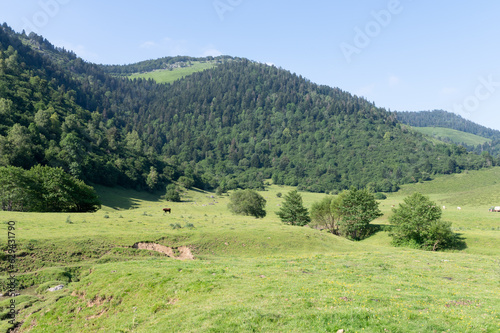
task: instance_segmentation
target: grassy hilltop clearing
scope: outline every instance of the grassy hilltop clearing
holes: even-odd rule
[[[489,128],[475,123],[456,114],[442,110],[435,110],[431,111],[407,112],[394,112],[399,122],[412,126],[417,131],[446,142],[451,142],[462,145],[469,150],[480,154],[487,152],[492,155],[498,155],[500,148],[500,131]]]
[[[423,134],[439,139],[448,139],[452,142],[459,144],[463,143],[470,146],[475,146],[484,144],[492,140],[476,135],[447,128],[435,127],[412,127],[417,131]]]
[[[267,201],[267,216],[262,219],[232,215],[227,209],[228,197],[198,190],[185,191],[182,203],[167,203],[158,196],[123,189],[97,188],[104,205],[97,213],[26,213],[0,212],[3,234],[7,234],[7,221],[16,221],[18,282],[23,289],[16,300],[20,325],[15,332],[289,332],[336,332],[342,328],[347,332],[497,332],[500,328],[500,213],[488,213],[489,206],[500,205],[500,167],[456,175],[441,176],[430,182],[408,185],[379,203],[384,215],[372,223],[386,224],[393,205],[397,205],[410,193],[418,191],[445,207],[443,216],[466,241],[468,247],[460,251],[433,252],[391,247],[387,231],[382,231],[362,242],[352,242],[315,229],[283,225],[275,214],[283,200],[276,193],[287,194],[293,187],[269,185],[261,193]],[[171,247],[175,257],[185,253],[184,247],[188,247],[195,260],[177,260],[159,252],[133,248],[134,244],[145,242]],[[303,192],[304,205],[308,208],[326,195]],[[65,284],[62,290],[51,292],[45,290],[59,284]],[[10,299],[2,298],[3,318]],[[3,319],[1,330],[6,331],[10,325]],[[161,212],[164,207],[172,208],[171,214]],[[1,237],[1,246],[6,248],[6,237]]]
[[[212,62],[206,62],[194,61],[190,66],[173,69],[169,69],[155,70],[150,72],[140,73],[134,73],[127,77],[130,79],[139,78],[148,79],[152,79],[158,83],[171,83],[177,80],[181,79],[194,73],[200,71],[207,69],[213,68],[216,64]]]

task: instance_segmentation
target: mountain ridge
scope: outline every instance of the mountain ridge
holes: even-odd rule
[[[169,84],[158,84],[151,80],[139,79],[130,80],[113,76],[103,70],[102,66],[86,62],[71,52],[53,47],[42,36],[18,34],[4,24],[0,32],[1,53],[0,98],[9,117],[0,120],[0,165],[28,166],[39,164],[58,166],[86,181],[111,186],[117,185],[142,189],[159,190],[168,183],[189,179],[184,183],[207,189],[231,190],[240,187],[261,188],[264,180],[271,178],[277,184],[298,186],[302,189],[319,192],[335,192],[352,186],[369,187],[375,191],[396,191],[400,184],[430,179],[435,173],[451,173],[493,165],[498,162],[492,158],[468,153],[457,145],[434,144],[423,136],[398,123],[395,115],[341,89],[316,84],[284,69],[261,64],[245,59],[224,62],[213,68],[198,72]],[[13,144],[17,141],[23,142],[21,151]],[[14,84],[15,90],[9,89],[9,84]]]
[[[431,111],[426,111],[410,112],[406,111],[402,112],[395,111],[394,113],[400,122],[416,127],[439,127],[451,129],[479,136],[490,140],[482,144],[468,144],[464,142],[459,143],[469,150],[478,154],[487,153],[497,158],[500,157],[500,131],[483,126],[466,119],[456,114],[442,110],[435,110]],[[452,141],[457,142],[452,139],[446,141]]]

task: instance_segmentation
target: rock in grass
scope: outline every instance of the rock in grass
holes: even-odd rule
[[[64,285],[60,284],[62,285],[58,285],[54,287],[47,289],[47,291],[52,292],[60,290],[64,288]]]

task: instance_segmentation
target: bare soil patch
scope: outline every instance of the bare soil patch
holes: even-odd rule
[[[157,252],[162,253],[170,257],[181,260],[194,260],[194,257],[189,248],[185,246],[177,247],[178,248],[169,247],[162,245],[154,243],[136,243],[131,247],[138,249],[143,249]]]

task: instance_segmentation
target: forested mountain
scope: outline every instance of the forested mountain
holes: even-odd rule
[[[141,189],[159,189],[162,182],[166,182],[183,174],[160,158],[150,150],[144,148],[134,141],[138,134],[129,130],[126,124],[112,116],[118,110],[115,102],[111,101],[111,90],[121,83],[129,87],[135,85],[125,80],[115,79],[107,75],[95,65],[88,64],[71,52],[56,48],[45,39],[35,34],[29,36],[17,34],[5,24],[0,29],[0,166],[18,166],[26,169],[39,164],[62,168],[73,175],[86,181],[111,186],[119,185]],[[142,90],[155,84],[144,82]]]
[[[493,141],[475,146],[464,144],[461,144],[469,150],[478,153],[487,152],[496,157],[500,157],[500,131],[496,130],[477,124],[458,115],[453,113],[441,110],[435,110],[431,111],[410,112],[406,111],[402,112],[394,112],[398,120],[402,123],[417,127],[440,127],[453,129],[490,139]]]
[[[396,116],[363,99],[336,88],[318,85],[288,71],[243,59],[236,61],[223,61],[215,68],[195,73],[171,84],[158,84],[151,80],[130,80],[112,75],[120,72],[117,66],[108,68],[85,62],[73,53],[53,47],[48,41],[35,34],[17,34],[4,24],[0,32],[0,164],[27,168],[38,164],[61,167],[83,180],[110,186],[120,185],[146,189],[162,188],[166,183],[179,180],[200,187],[225,190],[240,187],[261,187],[264,179],[272,178],[275,183],[299,186],[310,191],[335,191],[354,186],[368,186],[375,191],[395,191],[399,184],[427,179],[437,173],[450,173],[490,166],[499,162],[490,156],[468,153],[464,148],[449,144],[435,145],[420,134],[397,122]]]

